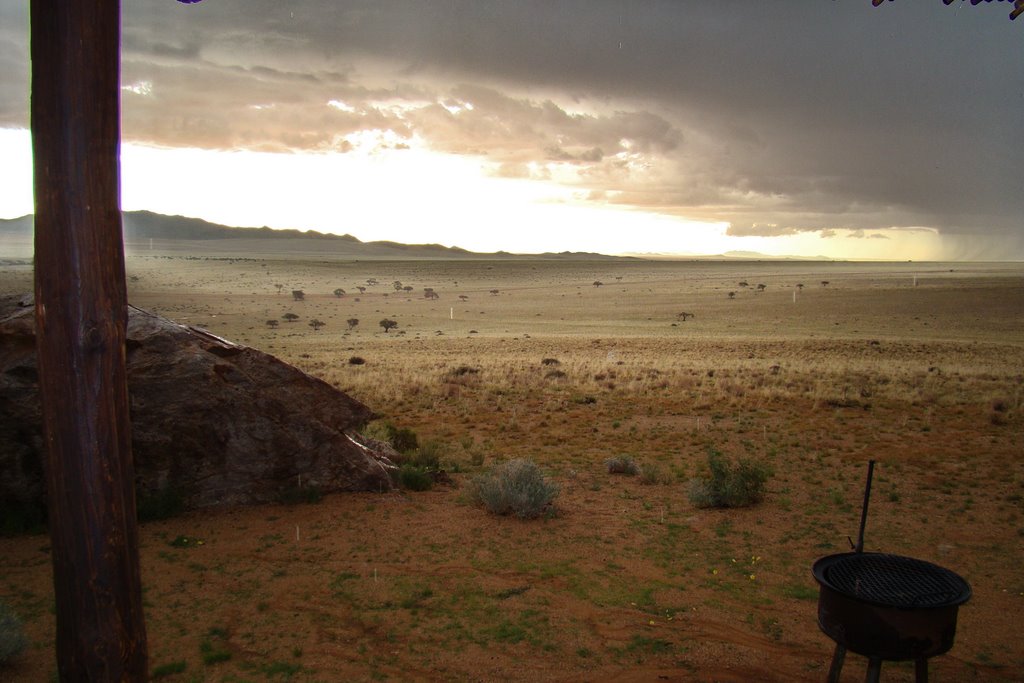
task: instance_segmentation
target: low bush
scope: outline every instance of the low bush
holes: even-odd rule
[[[610,458],[605,461],[606,468],[609,474],[621,474],[629,476],[636,476],[640,471],[638,464],[634,461],[632,457],[628,455],[622,455],[616,457]]]
[[[654,463],[646,463],[641,466],[639,482],[644,485],[654,485],[666,482],[666,477],[659,466]]]
[[[19,618],[4,602],[0,601],[0,667],[17,656],[27,647],[28,641]]]
[[[689,496],[691,502],[697,507],[708,508],[747,507],[760,502],[764,496],[765,485],[771,474],[770,468],[764,464],[746,460],[730,463],[719,452],[712,449],[708,455],[708,467],[710,471],[710,479],[698,478],[691,481]]]
[[[322,491],[317,486],[301,485],[286,487],[278,492],[278,501],[286,505],[309,504],[319,503],[323,497]]]
[[[445,450],[443,445],[440,441],[434,440],[424,442],[413,453],[409,454],[405,462],[411,465],[436,470],[440,468],[440,460]]]
[[[557,484],[548,481],[538,466],[531,461],[523,459],[515,459],[504,463],[473,479],[471,483],[470,492],[472,499],[482,505],[490,512],[500,515],[511,515],[521,519],[530,519],[554,513],[553,502],[559,491]]]
[[[396,450],[403,454],[408,454],[416,450],[419,446],[417,435],[412,429],[397,427],[388,421],[370,423],[363,431],[364,435],[388,443]]]
[[[151,680],[156,680],[174,675],[185,671],[187,667],[187,663],[183,660],[179,660],[154,667],[151,672],[150,676]]]
[[[184,497],[178,489],[173,486],[150,493],[138,492],[137,497],[137,520],[143,522],[167,519],[178,515],[184,510]]]
[[[433,475],[427,468],[410,464],[403,464],[398,471],[398,480],[401,488],[414,491],[425,491],[430,489],[433,484]]]

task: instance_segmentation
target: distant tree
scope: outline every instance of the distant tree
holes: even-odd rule
[[[295,301],[304,301],[305,294],[303,290],[292,290],[292,296]]]
[[[401,281],[397,280],[392,283],[392,284],[395,291],[401,291],[403,288],[403,284]]]
[[[460,301],[464,302],[468,300],[469,297],[466,295],[459,295],[459,297]]]
[[[361,294],[365,293],[366,289],[366,287],[364,286],[357,286],[357,289],[360,293]]]
[[[736,294],[736,292],[735,291],[732,291],[728,292],[728,298],[733,299],[735,298]]]
[[[375,278],[367,278],[366,282],[368,286],[374,286],[378,284],[378,280]]]
[[[291,312],[283,314],[282,318],[287,322],[294,322],[299,319],[298,315]]]
[[[280,294],[283,289],[284,285],[282,284],[276,284],[274,285],[277,290],[278,294]]]
[[[761,292],[765,291],[765,290],[767,286],[764,284],[758,284],[757,287],[757,291]]]
[[[424,290],[424,297],[428,299],[439,299],[439,294],[431,287],[425,287]]]
[[[309,321],[308,325],[314,329],[314,331],[318,331],[322,327],[327,324],[318,319],[315,318]]]
[[[350,318],[346,321],[349,330],[354,329],[360,322],[358,318]]]
[[[748,282],[744,280],[745,281],[739,281],[738,286],[742,288],[746,288],[750,286]]]
[[[271,329],[275,329],[278,327],[279,321],[275,319],[271,319],[266,321],[266,325]]]
[[[378,323],[385,331],[387,333],[393,328],[395,328],[399,325],[396,321],[389,319],[385,318]]]
[[[414,288],[411,286],[407,285],[402,287],[402,291],[408,292],[412,292]]]
[[[804,289],[804,284],[802,283],[797,283],[796,286],[797,289],[802,291],[803,287]]]
[[[493,296],[494,296],[498,295],[500,290],[498,289],[492,289],[488,292]]]
[[[827,287],[830,283],[830,282],[826,280],[822,280],[821,283],[822,287]]]
[[[677,318],[681,319],[684,322],[689,318],[695,317],[693,316],[695,315],[689,312],[684,311],[677,314]]]
[[[338,298],[340,298],[344,297],[346,293],[344,289],[342,288],[338,288],[333,291],[334,296]]]
[[[595,287],[599,287],[603,286],[603,282],[600,281],[600,280],[596,280],[593,282],[593,286]]]

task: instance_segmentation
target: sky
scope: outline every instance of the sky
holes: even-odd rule
[[[874,7],[870,0],[715,1],[663,0],[205,0],[192,5],[166,0],[130,0],[122,3],[122,208],[198,217],[228,225],[307,229],[413,243],[439,243],[478,251],[703,254],[749,251],[763,254],[906,260],[1024,260],[1024,17],[1010,21],[1011,4],[893,0]],[[32,213],[31,146],[29,132],[28,1],[0,0],[0,218]]]

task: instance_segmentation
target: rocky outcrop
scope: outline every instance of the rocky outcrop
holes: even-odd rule
[[[127,336],[127,366],[137,490],[141,498],[174,490],[186,507],[269,502],[300,489],[322,491],[390,490],[394,465],[378,445],[359,436],[356,430],[373,417],[372,410],[333,387],[268,354],[224,340],[204,330],[182,325],[130,306]],[[44,486],[40,407],[38,397],[33,308],[10,300],[0,303],[0,500],[29,503],[44,499]]]

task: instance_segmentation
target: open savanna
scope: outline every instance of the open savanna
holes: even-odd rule
[[[975,595],[961,610],[955,647],[930,663],[934,681],[1021,681],[1024,647],[1019,628],[1024,612],[1024,270],[1020,264],[884,264],[785,262],[663,262],[631,260],[353,261],[194,249],[159,257],[142,251],[128,259],[130,303],[282,357],[362,400],[388,421],[438,445],[451,482],[428,491],[329,495],[316,504],[200,511],[141,526],[141,556],[153,676],[172,681],[352,680],[581,681],[823,681],[834,644],[818,631],[812,562],[822,555],[846,550],[857,533],[867,461],[877,461],[864,547],[912,556],[953,568],[971,583]],[[55,669],[53,604],[46,536],[0,539],[0,596],[20,613],[33,645],[14,666],[0,672],[12,680],[47,680]],[[494,517],[468,501],[465,491],[475,474],[517,456],[535,460],[561,489],[553,516],[533,521]],[[710,450],[766,463],[773,471],[762,504],[735,510],[696,509],[688,500],[688,482],[704,473]],[[31,269],[14,264],[0,268],[0,294],[31,291]],[[625,454],[645,467],[645,478],[608,474],[604,461]],[[885,663],[883,680],[912,681],[912,665]],[[842,680],[863,680],[866,662],[851,654]],[[399,325],[387,333],[378,323],[386,317]]]

